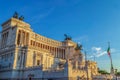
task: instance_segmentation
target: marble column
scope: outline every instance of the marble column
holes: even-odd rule
[[[20,45],[22,45],[22,36],[23,38],[22,33],[22,29],[20,32]]]
[[[19,43],[20,46],[21,42],[21,32],[20,29],[18,33],[19,35],[18,34],[19,38],[18,37],[19,41],[18,39]]]
[[[53,56],[57,57],[57,48],[55,48],[55,55]]]
[[[33,66],[35,66],[36,60],[36,55],[37,54],[33,53]]]
[[[4,42],[4,46],[5,48],[6,38],[6,32],[5,34]]]
[[[24,31],[22,31],[22,47],[24,44]]]
[[[23,45],[25,45],[25,32],[23,30]]]
[[[61,58],[63,58],[63,55],[62,57],[63,53],[63,49],[61,49]]]
[[[61,47],[59,50],[59,58],[61,58]]]
[[[60,48],[58,48],[58,58],[60,58]]]
[[[58,56],[58,48],[56,48],[56,59]]]
[[[25,47],[26,45],[27,33],[25,31],[25,34],[24,37],[25,35],[24,42]]]
[[[19,56],[20,56],[19,59],[20,57],[19,62],[19,68],[21,68],[22,64],[22,51],[21,49]]]
[[[5,46],[7,46],[8,35],[9,33],[7,31],[6,38]]]
[[[59,58],[61,58],[61,49],[59,47]]]
[[[53,47],[53,55],[55,55],[55,47]]]
[[[5,32],[4,37],[3,47],[5,47],[6,38],[6,34]]]
[[[3,39],[2,46],[4,47],[5,36],[5,32],[3,35]]]
[[[26,33],[26,42],[25,40],[27,46],[28,44],[28,33]]]
[[[24,59],[24,55],[25,51],[23,49],[21,52],[21,68],[23,68]]]
[[[65,50],[64,48],[63,57],[65,60]]]

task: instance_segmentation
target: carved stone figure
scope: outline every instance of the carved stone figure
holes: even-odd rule
[[[76,50],[82,50],[82,45],[81,44],[79,45],[78,43],[75,49]]]
[[[24,16],[20,16],[19,19],[19,20],[23,21],[24,20]]]
[[[13,16],[13,18],[17,18],[17,20],[19,15],[16,11]]]
[[[64,34],[65,38],[65,40],[72,40],[72,37],[71,37],[66,34]]]
[[[24,20],[24,16],[20,16],[19,18],[19,15],[16,11],[13,16],[13,18],[19,19],[19,20],[23,21]]]

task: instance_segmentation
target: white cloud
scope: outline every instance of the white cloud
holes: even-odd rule
[[[81,42],[78,42],[78,44],[81,44]]]
[[[101,51],[101,53],[97,54],[96,57],[100,57],[108,53],[106,52],[108,51]]]
[[[89,58],[93,58],[95,56],[92,55],[90,56],[87,57]]]
[[[95,57],[99,57],[103,56],[107,54],[107,50],[104,50],[100,47],[92,47],[91,51],[92,49],[92,55],[94,55],[90,57],[93,58],[95,55]],[[112,53],[116,52],[116,50],[112,48],[111,50],[111,54]]]
[[[97,52],[101,51],[101,47],[92,47],[93,52],[94,51],[98,51]]]

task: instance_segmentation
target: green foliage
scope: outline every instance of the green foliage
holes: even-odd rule
[[[108,71],[102,70],[97,71],[101,74],[111,74],[107,72]]]
[[[120,72],[117,72],[116,75],[120,75]]]

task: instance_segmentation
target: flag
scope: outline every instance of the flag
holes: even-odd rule
[[[111,69],[109,70],[111,70],[111,74],[114,74],[114,70],[113,66],[112,59],[110,51],[110,43],[108,41],[108,47],[107,51],[108,55],[110,58],[111,65]]]
[[[107,50],[108,55],[110,56],[110,45]]]

